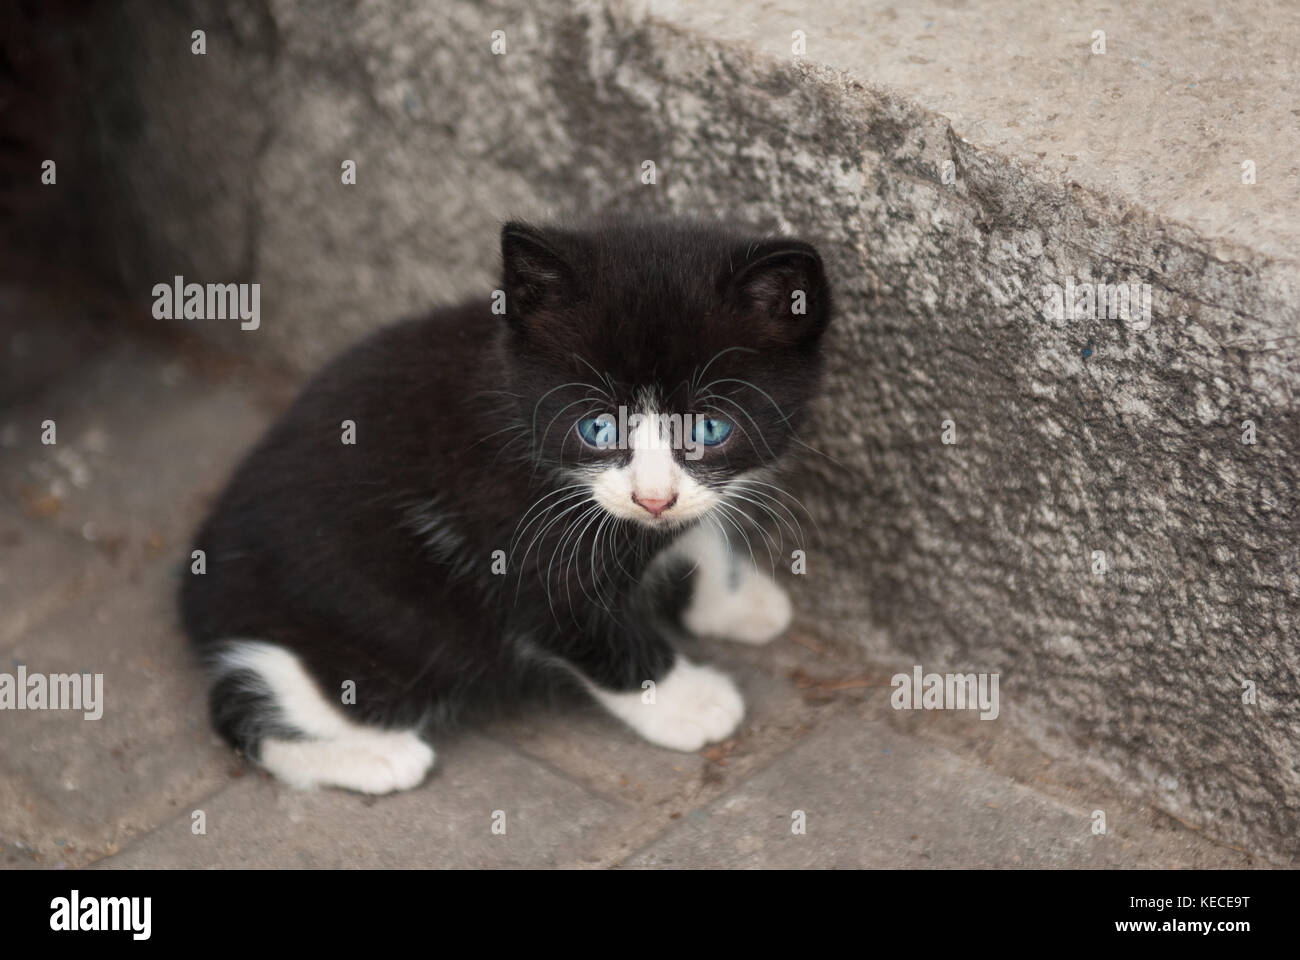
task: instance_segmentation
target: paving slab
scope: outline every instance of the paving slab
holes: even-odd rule
[[[271,409],[264,390],[237,374],[218,381],[203,375],[175,353],[138,340],[125,340],[19,404],[0,410],[0,496],[13,510],[87,543],[87,554],[96,550],[130,561],[148,559],[167,549],[181,548],[209,498],[218,491],[235,462],[268,423]],[[53,421],[53,443],[44,442],[47,421]]]
[[[256,772],[201,802],[206,834],[195,834],[195,810],[187,810],[124,851],[97,864],[104,869],[160,868],[433,868],[582,867],[591,833],[613,818],[636,816],[632,808],[603,798],[502,745],[470,733],[450,738],[438,747],[438,759],[431,777],[419,788],[378,799],[335,790],[300,791]]]
[[[1062,803],[971,762],[928,740],[902,733],[888,724],[878,697],[835,719],[769,766],[706,808],[697,809],[620,865],[631,868],[1022,868],[1135,868],[1234,867],[1248,864],[1247,856],[1209,842],[1191,831],[1154,827],[1148,819],[1126,820],[1110,795],[1081,806]],[[1105,815],[1105,834],[1092,832],[1097,809]]]
[[[0,502],[0,651],[4,651],[34,624],[66,605],[85,595],[113,576],[119,555],[66,530],[53,529],[43,518],[31,518]]]
[[[851,665],[809,648],[806,630],[797,624],[789,634],[767,645],[755,647],[721,641],[691,641],[681,648],[691,660],[721,668],[735,680],[745,699],[746,715],[735,735],[696,754],[686,754],[649,745],[585,697],[564,698],[494,721],[485,728],[485,734],[543,762],[600,795],[626,803],[640,812],[636,821],[618,821],[616,834],[597,836],[601,864],[614,864],[691,810],[714,799],[763,768],[818,727],[838,705],[807,690],[817,676],[843,680]]]
[[[132,838],[171,818],[180,807],[224,784],[239,764],[232,754],[217,743],[209,728],[204,692],[173,614],[176,574],[164,562],[147,567],[137,584],[108,587],[65,607],[23,633],[0,657],[0,669],[13,675],[22,666],[30,675],[76,673],[102,675],[102,716],[94,720],[75,710],[6,710],[0,714],[0,866],[81,866],[115,850]]]
[[[265,392],[234,377],[214,381],[176,352],[146,341],[124,339],[0,412],[0,672],[103,675],[103,717],[84,720],[84,711],[5,711],[0,714],[0,866],[78,866],[90,862],[170,817],[181,803],[214,790],[242,768],[234,755],[216,743],[207,723],[205,697],[175,617],[177,578],[188,557],[186,538],[237,459],[270,418]],[[41,420],[56,422],[56,444],[41,444]]]

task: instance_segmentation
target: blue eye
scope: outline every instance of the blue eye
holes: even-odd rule
[[[705,418],[696,420],[693,432],[693,438],[698,443],[710,446],[717,445],[723,442],[732,431],[732,424],[728,421],[717,419]]]
[[[613,448],[617,444],[618,436],[617,422],[608,413],[596,417],[586,418],[578,421],[576,429],[582,440],[590,446],[605,449]]]

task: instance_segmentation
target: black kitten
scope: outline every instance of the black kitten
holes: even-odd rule
[[[786,629],[791,609],[783,590],[753,566],[750,551],[727,543],[746,505],[789,513],[765,473],[795,441],[800,414],[819,380],[819,343],[832,306],[820,257],[807,243],[685,223],[615,221],[582,231],[507,224],[502,233],[504,286],[491,301],[468,303],[381,331],[327,366],[243,463],[195,539],[207,572],[187,577],[182,592],[183,621],[211,669],[213,721],[222,734],[278,776],[295,785],[331,784],[375,794],[419,784],[435,759],[422,734],[466,703],[510,694],[531,676],[557,673],[576,679],[605,707],[655,744],[690,751],[730,735],[743,715],[743,700],[727,676],[675,654],[663,612],[676,567],[691,573],[673,616],[691,632],[760,644]]]

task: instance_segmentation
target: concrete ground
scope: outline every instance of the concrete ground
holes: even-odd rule
[[[233,464],[288,398],[287,382],[179,341],[127,334],[116,316],[99,325],[83,306],[37,300],[9,286],[0,293],[23,332],[2,329],[13,388],[0,412],[0,671],[103,673],[105,710],[97,721],[58,711],[0,712],[0,865],[6,868],[149,867],[1236,867],[1257,865],[1250,852],[1217,844],[1162,811],[1134,805],[1121,785],[1105,783],[1076,760],[1049,759],[1019,737],[1014,725],[952,714],[895,712],[889,705],[889,669],[815,641],[805,624],[765,649],[708,643],[695,654],[732,671],[747,696],[749,715],[736,738],[692,755],[649,746],[593,707],[541,707],[442,739],[434,775],[417,790],[378,799],[334,791],[303,793],[274,782],[219,743],[208,728],[203,693],[175,619],[174,592],[189,551],[187,537]],[[71,316],[52,338],[31,316]],[[40,423],[56,420],[57,445],[40,444]],[[1093,834],[1097,810],[1105,812],[1106,832]],[[799,810],[806,817],[806,833],[792,831]]]

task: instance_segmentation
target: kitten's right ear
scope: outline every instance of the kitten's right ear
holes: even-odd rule
[[[504,288],[506,295],[506,315],[516,320],[531,312],[572,301],[576,294],[576,273],[554,240],[541,231],[524,223],[512,221],[503,226],[501,237]]]
[[[752,324],[756,335],[787,345],[808,344],[820,337],[830,318],[830,294],[821,257],[812,245],[799,240],[778,237],[748,244],[743,249],[735,251],[729,264],[734,270],[726,280],[727,294]]]

